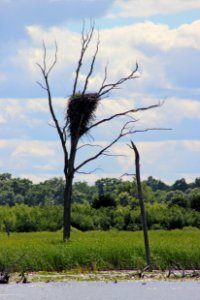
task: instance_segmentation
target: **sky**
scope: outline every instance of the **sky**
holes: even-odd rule
[[[200,16],[200,0],[51,0],[0,0],[0,26],[1,30],[0,49],[0,173],[10,173],[15,177],[28,178],[35,183],[63,175],[63,156],[59,139],[49,113],[45,91],[36,82],[44,82],[37,64],[43,61],[42,43],[45,42],[47,50],[47,64],[51,65],[55,52],[55,40],[58,46],[58,61],[50,75],[50,82],[54,107],[60,123],[63,124],[65,111],[68,99],[72,91],[75,73],[80,52],[83,22],[88,30],[91,22],[95,24],[94,36],[85,58],[78,87],[81,91],[94,51],[99,31],[100,44],[94,72],[89,83],[88,92],[96,92],[103,82],[105,66],[108,70],[107,82],[114,82],[128,75],[138,62],[138,78],[125,83],[121,88],[110,93],[108,98],[102,99],[97,111],[97,120],[131,109],[162,103],[158,108],[136,113],[133,117],[138,121],[133,124],[136,131],[154,128],[171,130],[152,130],[135,134],[122,139],[110,149],[111,156],[104,156],[84,167],[81,174],[76,174],[75,180],[91,182],[103,177],[119,177],[125,173],[135,174],[133,150],[128,147],[130,140],[134,141],[140,153],[141,161],[141,174],[143,179],[152,176],[170,184],[179,179],[184,178],[189,182],[200,176]],[[80,141],[80,145],[91,143],[95,145],[104,146],[117,136],[126,119],[119,118],[100,126]],[[87,146],[80,149],[77,154],[76,166],[100,149]]]

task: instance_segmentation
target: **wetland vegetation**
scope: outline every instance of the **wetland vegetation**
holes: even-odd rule
[[[0,233],[0,267],[1,271],[14,272],[53,271],[58,272],[68,270],[79,272],[89,271],[112,270],[125,270],[140,269],[145,266],[145,257],[142,232],[108,231],[94,231],[82,232],[73,228],[71,240],[67,243],[61,242],[62,235],[61,231],[55,232],[15,233],[8,236],[4,233]],[[194,269],[200,269],[200,230],[196,229],[189,229],[187,230],[178,230],[168,231],[164,230],[154,231],[150,231],[150,239],[153,269],[165,270],[171,268]]]
[[[63,180],[59,178],[53,178],[37,185],[26,179],[14,178],[9,174],[0,174],[0,272],[33,272],[37,271],[54,272],[69,271],[75,272],[113,270],[138,270],[146,266],[143,239],[141,229],[140,212],[136,196],[136,187],[135,182],[121,180],[113,178],[99,179],[94,185],[90,186],[85,182],[78,182],[73,185],[72,222],[72,235],[70,241],[62,243],[63,209]],[[142,183],[147,213],[150,240],[152,267],[158,270],[166,270],[171,268],[182,269],[200,269],[200,181],[197,177],[194,183],[187,184],[184,179],[179,180],[170,186],[156,179],[150,177]]]

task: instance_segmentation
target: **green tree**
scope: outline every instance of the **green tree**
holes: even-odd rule
[[[6,231],[9,236],[11,234],[9,233],[15,230],[16,218],[11,208],[7,206],[0,206],[0,230]]]
[[[176,191],[172,191],[166,194],[165,198],[165,202],[170,206],[176,206],[176,205],[184,208],[188,208],[189,206],[189,202],[188,198],[186,194],[180,190],[174,190]]]
[[[122,192],[117,196],[116,200],[118,205],[125,206],[133,204],[133,201],[136,200],[135,198],[131,197],[131,195],[127,192]]]
[[[188,184],[187,184],[185,179],[183,178],[181,179],[180,179],[176,181],[175,182],[172,186],[173,191],[174,190],[178,190],[183,191],[183,192],[187,190],[188,186]]]
[[[199,212],[200,212],[200,188],[196,188],[194,189],[189,193],[189,197],[190,207],[195,210]]]
[[[1,174],[0,175],[0,183],[1,185],[1,181],[10,180],[12,177],[13,176],[9,173],[3,173]]]
[[[73,185],[72,202],[75,202],[82,203],[86,201],[87,201],[91,203],[93,199],[94,195],[96,192],[96,187],[94,186],[90,186],[86,183],[88,182],[75,182]]]
[[[44,188],[45,186],[45,191],[47,188],[48,192],[48,201],[45,202],[45,204],[50,205],[63,205],[64,186],[64,182],[63,178],[59,177],[59,178],[54,177],[54,178],[47,180],[43,183]]]
[[[95,220],[95,213],[88,202],[83,202],[85,203],[74,203],[72,206],[72,226],[83,231],[91,230],[95,229],[94,218]]]
[[[98,195],[98,197],[94,198],[94,199],[92,203],[92,207],[97,209],[101,207],[116,207],[117,204],[115,199],[108,193],[103,194]]]
[[[28,192],[32,185],[32,182],[31,181],[27,179],[13,178],[10,183],[12,189],[15,195],[18,194],[23,195],[21,196],[25,196]]]
[[[168,190],[169,188],[169,186],[165,184],[165,183],[160,180],[158,180],[154,178],[151,176],[149,176],[146,181],[145,181],[148,186],[153,190],[151,191],[164,190]]]
[[[21,204],[22,205],[17,205],[12,208],[14,215],[15,213],[16,219],[15,230],[19,232],[27,232],[36,231],[36,227],[33,216],[32,217],[31,210],[33,209],[25,205]]]
[[[147,203],[149,204],[146,204],[147,214],[147,221],[149,228],[154,229],[165,229],[165,223],[164,219],[168,212],[168,206],[165,204],[161,204],[157,203],[151,204]]]
[[[14,194],[12,190],[10,189],[8,190],[4,190],[1,192],[0,193],[0,205],[6,205],[13,206],[14,204]]]
[[[194,184],[196,188],[200,188],[200,177],[198,177],[197,179],[196,177]]]

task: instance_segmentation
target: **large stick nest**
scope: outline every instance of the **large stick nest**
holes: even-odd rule
[[[78,93],[72,96],[71,96],[68,103],[68,107],[66,117],[68,124],[68,126],[69,132],[72,138],[79,138],[86,133],[88,129],[92,122],[95,118],[95,113],[98,103],[100,99],[97,93],[93,93],[79,94]]]

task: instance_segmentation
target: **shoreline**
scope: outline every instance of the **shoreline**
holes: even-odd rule
[[[91,272],[87,271],[83,272],[74,271],[52,272],[27,272],[22,274],[18,273],[11,273],[9,283],[34,283],[41,282],[45,283],[56,282],[82,281],[99,281],[112,282],[116,283],[122,281],[160,281],[183,280],[200,280],[200,270],[165,270],[167,271],[154,270],[150,272],[139,270],[113,270],[109,271],[95,271]]]

